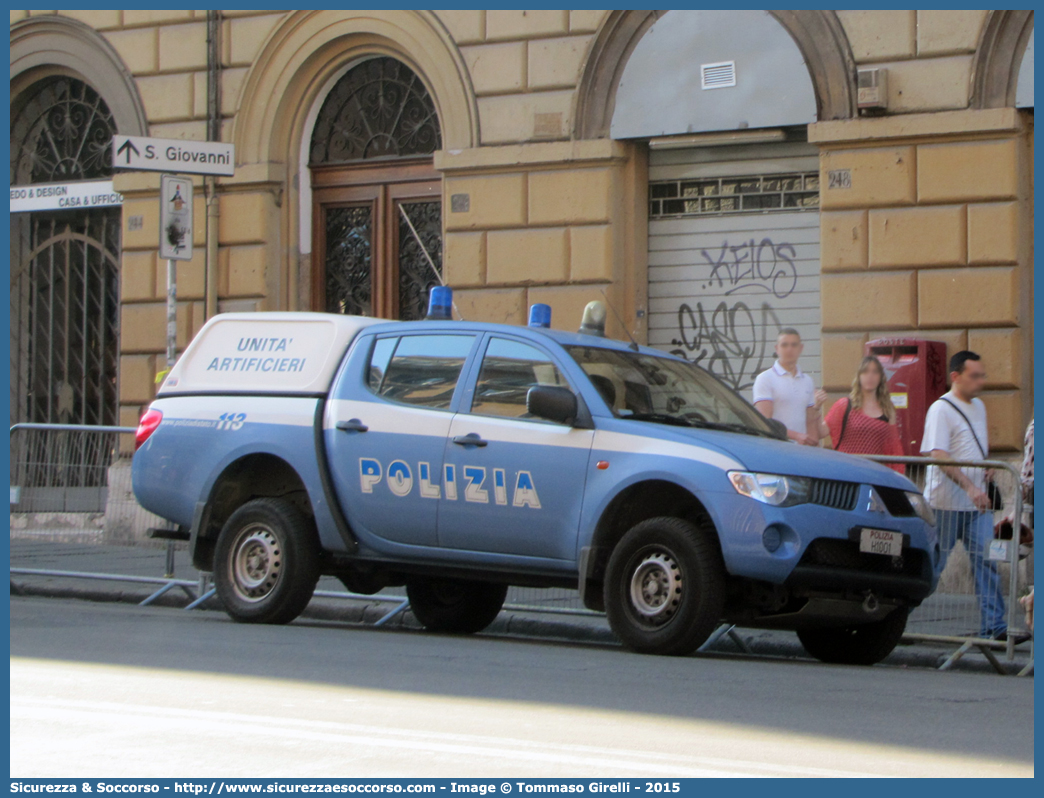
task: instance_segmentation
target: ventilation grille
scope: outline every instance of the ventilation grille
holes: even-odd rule
[[[859,487],[858,483],[845,482],[832,480],[812,479],[808,501],[812,503],[842,510],[850,511],[854,509],[857,501]]]
[[[736,73],[734,61],[728,61],[701,65],[702,86],[703,90],[732,87],[736,86]]]

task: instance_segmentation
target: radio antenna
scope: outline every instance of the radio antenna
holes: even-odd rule
[[[599,290],[605,300],[606,304],[611,310],[627,336],[630,340],[630,348],[636,352],[640,351],[639,346],[627,327],[620,315],[612,303],[608,298],[604,290],[600,288]]]

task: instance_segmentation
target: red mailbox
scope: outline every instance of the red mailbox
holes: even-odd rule
[[[909,456],[919,455],[923,436],[925,419],[929,406],[946,391],[946,344],[942,342],[901,338],[874,339],[865,344],[865,354],[876,356],[883,365],[893,403],[897,411],[897,423],[904,453]]]

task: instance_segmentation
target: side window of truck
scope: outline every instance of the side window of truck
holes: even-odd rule
[[[367,377],[369,390],[383,398],[412,405],[440,409],[448,408],[461,372],[474,342],[474,335],[458,335],[436,334],[432,335],[417,335],[380,339],[375,344],[370,360]]]
[[[477,383],[471,410],[472,414],[520,418],[528,418],[526,399],[529,388],[535,385],[570,387],[557,367],[544,352],[537,348],[523,343],[500,338],[492,338],[487,346]]]

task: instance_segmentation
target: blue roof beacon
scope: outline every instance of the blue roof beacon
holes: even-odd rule
[[[453,306],[452,289],[446,286],[433,286],[430,292],[428,312],[427,311],[426,320],[452,320],[452,310]]]
[[[551,324],[552,310],[549,305],[542,303],[534,303],[530,308],[528,326],[542,328],[550,328]]]

